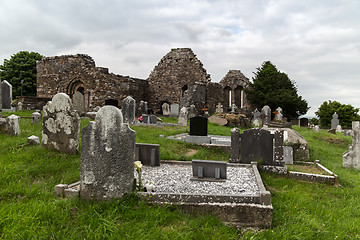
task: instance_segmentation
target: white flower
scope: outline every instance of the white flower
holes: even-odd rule
[[[143,165],[142,165],[141,161],[135,161],[134,164],[137,169],[137,171],[141,171]]]

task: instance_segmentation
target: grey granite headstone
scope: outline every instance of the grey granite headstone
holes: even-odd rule
[[[180,111],[180,114],[178,120],[178,124],[182,125],[183,126],[187,126],[188,122],[188,111],[186,107],[182,107]]]
[[[191,104],[188,112],[188,117],[189,119],[197,116],[197,113],[195,105],[192,104],[192,106]]]
[[[170,114],[170,105],[167,103],[163,103],[162,107],[162,111],[164,116],[169,116]]]
[[[85,199],[90,199],[105,200],[113,198],[120,198],[125,194],[131,192],[134,178],[134,168],[135,146],[136,133],[129,128],[127,124],[123,124],[123,118],[120,110],[113,106],[103,106],[97,114],[95,121],[91,121],[88,126],[83,129],[82,136],[81,162],[80,175],[80,196]]]
[[[122,106],[123,122],[128,124],[131,125],[135,124],[135,119],[136,101],[131,96],[127,96],[122,102]]]
[[[269,106],[265,105],[262,109],[262,113],[264,117],[263,124],[266,125],[270,124],[271,120],[271,108]]]
[[[170,116],[174,117],[178,117],[179,115],[179,105],[178,103],[174,103],[170,105]]]
[[[73,107],[72,102],[70,98],[67,94],[63,93],[58,93],[43,108],[43,120],[42,141],[42,145],[46,148],[51,149],[55,149],[62,152],[73,154],[77,153],[79,148],[80,121],[80,117]]]
[[[15,136],[20,135],[21,131],[20,126],[20,117],[13,114],[12,115],[6,118],[7,126],[7,133],[10,135]]]
[[[41,122],[41,114],[39,112],[35,112],[33,113],[32,114],[32,124],[40,124]]]
[[[160,145],[158,144],[152,144],[140,143],[136,143],[135,157],[135,161],[136,161],[140,160],[143,165],[152,166],[160,166]]]
[[[331,129],[336,129],[337,125],[339,125],[338,113],[337,115],[336,111],[332,116],[331,125]]]
[[[346,168],[351,168],[360,169],[360,122],[358,121],[353,121],[352,124],[353,136],[352,141],[352,145],[349,146],[349,150],[347,151],[343,154],[343,166]]]
[[[2,109],[10,109],[13,107],[11,106],[12,100],[12,85],[8,82],[5,79],[1,84],[1,89],[2,95],[1,93],[2,103]]]
[[[205,180],[216,180],[226,179],[227,177],[227,162],[220,161],[204,160],[198,160],[192,159],[192,164],[193,178],[190,179],[193,180],[201,180],[202,178]]]
[[[84,114],[85,112],[85,106],[84,97],[82,93],[78,91],[73,95],[73,96],[72,100],[74,109],[77,111],[80,116]]]
[[[232,128],[231,131],[231,157],[229,162],[234,163],[239,163],[240,161],[240,155],[239,157],[240,149],[240,132],[239,128]]]
[[[157,117],[155,115],[151,115],[143,114],[142,116],[143,120],[142,122],[146,124],[156,124],[157,122]]]
[[[290,146],[284,146],[284,160],[285,164],[293,164],[293,148]]]
[[[248,164],[255,161],[263,165],[284,166],[283,155],[283,132],[275,131],[275,134],[271,134],[269,131],[262,129],[251,129],[245,131],[240,135],[241,143],[240,154],[241,152],[240,162]]]

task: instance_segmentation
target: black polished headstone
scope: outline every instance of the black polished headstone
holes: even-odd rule
[[[204,117],[200,116],[198,116],[196,117],[190,118],[190,135],[195,136],[207,136],[208,128],[208,119]]]
[[[118,101],[119,100],[113,99],[108,99],[106,100],[105,101],[105,105],[109,105],[117,107],[119,106]]]

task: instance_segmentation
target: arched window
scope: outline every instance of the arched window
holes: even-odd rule
[[[226,87],[225,87],[223,91],[224,95],[224,104],[225,102],[224,108],[227,109],[230,107],[231,107],[231,100],[232,96],[231,95],[231,91],[232,89],[228,86]]]

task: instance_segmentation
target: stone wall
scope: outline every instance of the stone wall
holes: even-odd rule
[[[207,84],[207,91],[206,95],[207,107],[210,115],[211,114],[215,113],[216,105],[220,102],[223,106],[225,101],[223,97],[223,88],[221,84],[213,82],[211,82]]]
[[[71,98],[78,91],[84,95],[85,111],[90,111],[97,106],[103,106],[106,100],[112,99],[118,101],[119,107],[121,107],[121,101],[127,96],[132,95],[137,102],[147,98],[146,91],[148,84],[147,80],[132,78],[128,76],[123,76],[110,73],[107,68],[96,67],[94,61],[90,56],[81,54],[74,55],[58,56],[45,58],[41,61],[37,62],[37,97],[46,97],[50,98],[57,93],[62,92],[67,93]]]
[[[248,109],[252,108],[249,102],[247,101],[246,96],[243,90],[248,86],[250,82],[248,78],[247,78],[242,74],[240,70],[229,70],[229,71],[225,76],[220,82],[223,88],[223,96],[224,100],[223,104],[224,108],[225,109],[229,107],[229,103],[235,103],[238,108]],[[230,96],[229,91],[231,91],[231,99],[229,102],[229,98]]]
[[[161,59],[157,66],[155,66],[148,79],[149,83],[149,94],[148,103],[150,107],[156,111],[159,111],[164,102],[173,103],[178,103],[180,104],[183,94],[189,87],[197,82],[206,83],[210,82],[210,77],[203,65],[190,48],[177,48],[173,49]]]

